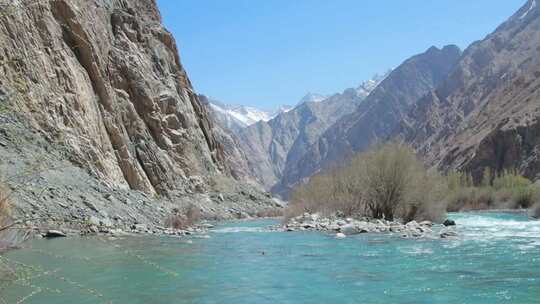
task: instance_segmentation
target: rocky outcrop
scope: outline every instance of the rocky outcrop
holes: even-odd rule
[[[457,46],[447,46],[442,49],[432,47],[424,53],[410,58],[389,74],[352,113],[343,117],[325,131],[292,166],[287,166],[279,183],[273,188],[273,192],[286,196],[293,186],[304,179],[323,169],[338,165],[355,153],[363,151],[378,141],[387,139],[392,133],[419,98],[434,88],[446,78],[458,60],[461,53]]]
[[[507,21],[484,39],[473,44],[467,49],[449,77],[434,90],[421,99],[407,116],[398,132],[422,154],[428,163],[445,171],[457,169],[471,172],[478,181],[485,167],[490,167],[495,173],[505,169],[517,169],[526,176],[535,180],[540,179],[540,161],[538,155],[540,148],[540,101],[540,9],[533,0],[528,2]]]
[[[248,216],[275,204],[269,195],[232,179],[234,162],[227,161],[230,155],[219,141],[229,144],[215,129],[205,106],[194,92],[188,77],[181,64],[174,38],[162,25],[155,0],[53,0],[48,1],[11,1],[3,4],[0,16],[0,135],[1,173],[7,176],[4,182],[13,192],[13,210],[16,217],[39,222],[44,226],[53,228],[64,225],[81,226],[94,217],[118,227],[145,224],[152,226],[163,225],[162,220],[176,209],[195,204],[207,218],[232,218]]]
[[[247,156],[242,149],[237,135],[244,126],[238,122],[231,121],[231,117],[213,109],[209,108],[211,113],[210,118],[212,121],[212,130],[214,135],[223,148],[223,153],[228,164],[230,173],[235,179],[256,184],[256,182],[252,176]],[[201,102],[211,108],[211,101],[206,95],[198,95]]]
[[[207,111],[199,101],[181,64],[174,39],[161,25],[160,15],[154,1],[104,1],[55,0],[29,4],[14,2],[0,18],[0,38],[2,42],[0,86],[10,100],[9,108],[20,110],[31,124],[52,142],[69,147],[72,159],[90,170],[104,182],[112,186],[164,194],[171,190],[185,190],[190,176],[214,174],[225,169],[223,153],[212,132]]]

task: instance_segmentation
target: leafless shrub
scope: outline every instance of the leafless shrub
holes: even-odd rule
[[[201,213],[199,208],[195,204],[191,204],[182,212],[177,209],[173,211],[173,214],[166,218],[164,223],[166,227],[177,229],[186,229],[193,226],[201,220]]]
[[[392,220],[397,217],[405,220],[420,219],[441,220],[445,212],[444,197],[446,190],[446,184],[442,177],[435,172],[429,172],[417,158],[413,150],[402,143],[390,142],[376,147],[370,151],[355,156],[348,165],[332,172],[317,175],[312,177],[307,184],[298,186],[291,195],[290,204],[286,212],[286,218],[306,212],[332,213],[338,211],[346,216],[367,216]]]
[[[273,218],[280,217],[284,215],[283,210],[282,208],[268,208],[270,209],[265,209],[257,212],[256,215],[257,217],[264,218]]]
[[[448,203],[448,210],[453,212],[457,211],[495,209],[506,209],[529,208],[540,201],[540,188],[525,177],[521,176],[514,170],[506,170],[494,176],[491,170],[486,169],[481,184],[476,186],[471,182],[461,182],[469,179],[467,174],[453,172],[448,175],[447,179],[450,191],[447,197]]]

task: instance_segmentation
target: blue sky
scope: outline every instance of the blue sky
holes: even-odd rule
[[[433,1],[423,0],[238,0],[158,0],[165,25],[174,35],[178,43],[182,62],[188,73],[196,90],[228,103],[249,105],[270,109],[282,104],[294,104],[308,92],[327,94],[339,92],[346,88],[356,86],[376,73],[381,73],[396,66],[412,55],[422,52],[433,45],[440,47],[449,44],[456,44],[462,48],[486,36],[524,4],[526,0],[437,0]]]

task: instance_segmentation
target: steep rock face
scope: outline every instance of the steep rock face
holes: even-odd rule
[[[287,167],[280,182],[273,188],[273,192],[286,196],[294,185],[322,169],[328,168],[341,163],[352,154],[363,151],[379,140],[386,140],[392,133],[417,100],[435,87],[446,78],[458,60],[461,53],[457,46],[447,46],[442,49],[432,47],[424,53],[410,58],[389,74],[367,97],[354,112],[342,118],[329,128],[323,134],[294,165]]]
[[[247,157],[242,149],[238,138],[236,134],[244,128],[239,122],[232,121],[232,117],[224,114],[211,108],[211,103],[216,101],[210,100],[206,95],[199,95],[199,100],[209,108],[210,116],[213,128],[212,130],[214,135],[223,148],[223,153],[229,168],[231,174],[235,179],[247,182],[255,182],[251,174]]]
[[[91,1],[81,0],[53,0],[29,3],[15,2],[8,4],[0,17],[0,38],[2,42],[0,56],[0,95],[4,95],[4,106],[19,112],[49,141],[69,148],[71,160],[88,169],[102,181],[111,186],[138,190],[149,193],[166,193],[171,190],[185,191],[192,176],[206,176],[226,170],[222,148],[215,139],[206,109],[199,101],[181,64],[174,39],[162,26],[155,1],[132,0]]]
[[[473,44],[468,48],[452,73],[438,88],[427,95],[415,106],[407,117],[399,131],[407,141],[413,144],[429,164],[436,166],[443,170],[458,169],[472,172],[474,177],[479,179],[485,167],[489,167],[496,171],[511,168],[518,169],[529,178],[536,179],[540,178],[540,160],[538,156],[540,149],[539,124],[540,106],[540,8],[534,0],[527,2],[518,12],[483,40]]]
[[[344,115],[353,111],[364,98],[359,89],[346,89],[342,94],[336,94],[324,100],[308,101],[306,97],[292,110],[280,114],[268,122],[262,121],[239,131],[238,135],[242,149],[246,154],[251,174],[267,189],[271,189],[281,179],[283,171],[289,166],[293,166],[306,151],[319,137],[329,127]]]

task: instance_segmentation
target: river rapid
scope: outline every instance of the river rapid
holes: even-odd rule
[[[277,232],[266,227],[280,223],[272,220],[227,223],[219,225],[208,233],[208,237],[177,238],[173,237],[77,238],[32,241],[20,250],[10,252],[0,257],[1,265],[15,265],[20,277],[15,281],[0,281],[0,303],[72,304],[93,303],[159,304],[172,303],[245,304],[262,303],[540,303],[540,221],[533,221],[523,215],[498,213],[455,213],[448,216],[457,222],[458,237],[453,239],[401,239],[399,235],[364,234],[337,239],[332,235],[314,232]]]

